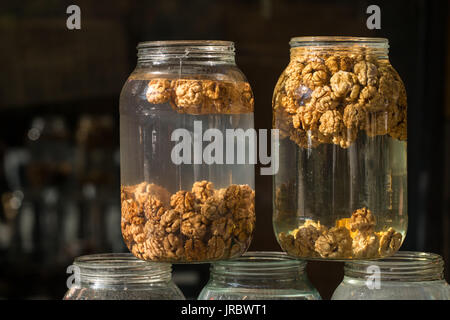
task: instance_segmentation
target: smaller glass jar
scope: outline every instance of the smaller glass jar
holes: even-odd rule
[[[69,289],[63,299],[66,300],[183,300],[186,298],[172,280],[171,270],[172,270],[171,264],[146,262],[136,258],[131,254],[125,253],[123,254],[99,254],[82,256],[75,259],[74,263],[68,271],[73,272],[74,281],[67,281]]]
[[[217,262],[211,265],[210,273],[210,280],[201,292],[198,298],[200,300],[274,300],[280,299],[301,300],[320,300],[321,298],[317,290],[313,287],[309,281],[305,271],[306,261],[298,260],[292,258],[281,252],[247,252],[241,257],[233,260]]]
[[[344,278],[333,294],[332,300],[450,300],[450,288],[443,276],[444,264],[442,257],[436,254],[428,253],[400,251],[393,256],[385,259],[373,261],[352,261],[345,264]]]

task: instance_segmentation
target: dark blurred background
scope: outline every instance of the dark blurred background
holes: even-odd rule
[[[440,253],[446,260],[446,277],[449,281],[450,237],[449,217],[450,205],[450,99],[449,10],[447,1],[406,0],[398,1],[265,0],[225,1],[196,0],[192,1],[123,1],[101,0],[94,1],[25,0],[21,1],[2,1],[0,5],[0,250],[0,298],[61,299],[66,290],[66,267],[80,254],[126,251],[120,233],[118,101],[121,87],[136,64],[136,46],[139,41],[152,40],[187,39],[231,40],[235,42],[237,64],[246,75],[254,89],[256,128],[271,128],[271,96],[278,77],[289,61],[289,38],[302,35],[335,35],[388,37],[390,44],[390,60],[405,82],[408,95],[408,154],[409,230],[402,249]],[[271,177],[256,175],[257,228],[250,250],[280,250],[272,231]],[[308,275],[324,298],[329,298],[343,276],[343,263],[315,262],[308,265]],[[174,277],[188,298],[196,297],[208,278],[208,265],[176,265]],[[366,8],[373,3],[381,7],[381,30],[368,30]],[[81,7],[81,30],[68,30],[66,9],[71,3]]]

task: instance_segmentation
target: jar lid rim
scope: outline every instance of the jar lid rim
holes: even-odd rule
[[[406,263],[427,264],[434,262],[438,263],[442,262],[442,258],[439,254],[425,252],[403,251],[398,251],[392,256],[381,259],[373,260],[359,260],[347,261],[345,265],[352,266],[366,266],[376,264],[380,266],[395,265],[401,265]]]
[[[136,49],[147,48],[151,48],[169,46],[169,47],[188,46],[219,46],[234,47],[234,42],[230,41],[220,40],[159,40],[155,41],[149,41],[139,42]]]
[[[388,39],[379,37],[370,37],[348,36],[301,36],[297,37],[292,37],[289,43],[291,46],[304,45],[321,45],[329,43],[334,45],[339,44],[357,44],[373,46],[381,46],[383,47],[388,46]]]
[[[306,261],[295,258],[288,255],[284,252],[272,251],[248,251],[241,256],[234,259],[215,262],[214,264],[218,265],[227,266],[234,265],[232,266],[247,265],[253,262],[258,262],[258,267],[282,265],[299,265],[306,264]]]
[[[168,263],[154,262],[141,260],[137,258],[131,253],[103,253],[99,254],[86,255],[80,256],[74,259],[74,265],[79,266],[85,268],[109,268],[113,267],[117,269],[118,268],[128,268],[131,266],[143,266],[141,267],[149,266],[168,267],[172,266]]]

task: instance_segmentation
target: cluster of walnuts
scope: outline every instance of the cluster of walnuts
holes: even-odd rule
[[[290,63],[281,76],[276,86],[273,98],[274,120],[275,128],[279,128],[281,137],[288,137],[302,148],[311,148],[323,143],[332,143],[346,149],[355,141],[360,130],[364,130],[368,136],[388,135],[400,140],[407,140],[407,101],[406,92],[401,78],[387,60],[378,60],[374,55],[345,53],[341,51],[332,55],[323,53],[300,52],[292,56]]]
[[[169,102],[173,109],[179,113],[196,114],[231,114],[248,113],[253,112],[254,102],[253,94],[250,85],[246,82],[232,82],[208,80],[184,79],[171,80],[167,79],[154,79],[149,81],[146,93],[147,102],[154,104],[161,104]]]
[[[282,232],[278,236],[281,247],[289,254],[297,257],[308,258],[351,259],[369,259],[389,256],[395,253],[400,247],[402,243],[402,235],[391,227],[386,231],[375,232],[376,221],[374,216],[368,208],[357,209],[352,215],[351,218],[347,218],[337,221],[336,226],[329,229],[317,222],[308,219],[303,225],[287,234]]]
[[[199,262],[209,260],[218,260],[231,258],[242,254],[249,245],[255,224],[254,195],[253,189],[247,185],[233,185],[216,190],[211,182],[205,181],[200,181],[194,183],[191,191],[181,190],[171,195],[166,189],[154,184],[144,183],[132,186],[122,186],[121,191],[122,215],[121,226],[123,237],[130,251],[137,257],[144,260],[175,262]]]

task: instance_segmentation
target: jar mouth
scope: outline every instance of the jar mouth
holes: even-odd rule
[[[171,264],[165,263],[143,261],[138,259],[130,253],[107,253],[105,254],[100,254],[86,255],[75,258],[74,262],[74,266],[78,268],[80,277],[82,282],[97,283],[119,283],[123,282],[132,283],[143,283],[170,280],[171,276]]]
[[[158,63],[158,62],[173,59],[182,59],[186,62],[193,61],[214,60],[223,60],[226,62],[230,62],[234,61],[234,53],[235,51],[234,42],[218,40],[169,40],[167,41],[152,41],[140,42],[137,47],[138,53],[138,62],[143,62],[150,61]]]
[[[387,38],[365,37],[341,36],[303,36],[299,37],[292,37],[289,43],[291,48],[302,47],[315,47],[313,46],[322,47],[326,46],[335,47],[351,47],[355,46],[372,48],[387,49],[389,48],[388,40]]]
[[[378,260],[368,260],[352,261],[346,262],[344,270],[346,275],[352,277],[366,277],[373,274],[373,265],[379,268],[381,279],[388,280],[402,280],[415,281],[438,280],[443,279],[444,262],[441,256],[437,254],[424,252],[402,251],[398,251],[397,253],[390,257]]]
[[[214,47],[221,47],[230,48],[234,50],[234,42],[230,41],[218,40],[165,40],[161,41],[149,41],[139,42],[136,49],[147,48],[173,47],[197,47],[201,48]]]
[[[215,262],[211,268],[211,272],[224,275],[243,275],[247,276],[278,275],[284,275],[304,269],[306,265],[306,261],[297,259],[289,256],[283,252],[278,252],[262,251],[260,252],[247,252],[240,257],[235,259]]]
[[[166,263],[154,263],[137,259],[135,256],[130,253],[107,253],[103,254],[98,254],[86,255],[75,258],[74,265],[81,267],[88,268],[100,268],[105,269],[112,268],[116,269],[125,268],[129,268],[133,266],[139,266],[137,267],[148,266],[153,265],[161,267],[170,267],[170,264]]]

